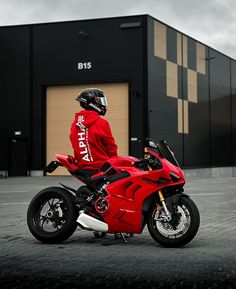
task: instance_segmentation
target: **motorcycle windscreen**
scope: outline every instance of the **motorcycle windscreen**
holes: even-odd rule
[[[174,154],[169,147],[166,141],[164,140],[160,140],[158,143],[158,148],[164,158],[165,158],[174,165],[178,167],[179,167],[179,165],[175,157],[174,158]]]

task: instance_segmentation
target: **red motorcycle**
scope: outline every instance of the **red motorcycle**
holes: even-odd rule
[[[81,170],[72,156],[56,154],[58,161],[52,161],[45,170],[51,174],[59,165],[67,168],[69,172],[85,185],[75,189],[63,184],[59,187],[49,187],[38,193],[32,200],[28,208],[27,221],[29,229],[34,237],[44,243],[59,243],[70,237],[79,225],[82,229],[93,231],[96,236],[110,233],[121,236],[126,243],[126,235],[141,234],[146,224],[152,238],[161,245],[167,247],[178,247],[186,245],[194,238],[199,228],[200,220],[199,212],[195,204],[188,195],[183,193],[185,181],[184,175],[166,141],[156,142],[150,138],[145,140],[145,147],[144,160],[128,156],[113,157],[103,164],[99,172],[92,175],[91,171]]]

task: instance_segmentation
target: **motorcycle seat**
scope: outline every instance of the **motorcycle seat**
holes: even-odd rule
[[[86,181],[91,184],[95,185],[95,186],[104,181],[107,179],[105,176],[98,176],[94,178],[87,178],[87,180]]]
[[[98,176],[94,178],[86,177],[80,177],[80,178],[87,186],[89,188],[92,190],[96,190],[98,186],[105,182],[106,181],[106,177],[102,176]]]
[[[92,189],[94,189],[103,182],[104,182],[108,179],[103,175],[101,175],[93,178],[91,177],[99,171],[85,170],[78,169],[72,174],[74,175],[82,181],[89,187]]]
[[[97,173],[99,171],[95,170],[88,170],[78,169],[74,172],[77,174],[84,177],[89,178],[93,175]]]

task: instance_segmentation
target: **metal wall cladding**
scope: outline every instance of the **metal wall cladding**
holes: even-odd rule
[[[210,129],[211,141],[210,145],[211,157],[211,162],[212,166],[226,166],[232,164],[231,137],[231,95],[230,80],[230,59],[227,57],[217,52],[210,49],[209,51],[210,71]]]
[[[210,166],[210,153],[209,146],[210,142],[209,113],[209,89],[208,66],[208,62],[204,59],[205,64],[203,69],[198,72],[199,65],[197,65],[201,56],[197,57],[197,42],[192,40],[188,42],[188,66],[191,68],[183,68],[183,70],[187,70],[187,72],[183,74],[183,87],[184,85],[183,95],[184,99],[188,99],[188,133],[183,134],[184,166],[187,167],[199,167]],[[207,49],[204,45],[203,50],[203,54],[202,58],[207,58]]]
[[[234,167],[236,164],[236,131],[236,61],[231,61],[231,80],[232,98],[232,136],[232,152],[233,154],[232,158]]]
[[[234,83],[236,75],[236,66],[234,61],[218,52],[186,36],[164,24],[149,18],[148,23],[148,27],[149,31],[148,36],[148,54],[149,76],[148,82],[149,96],[149,113],[150,135],[159,139],[164,138],[172,146],[181,165],[187,167],[229,166],[233,164],[232,159],[235,161],[235,103],[235,97],[236,89]]]
[[[30,68],[30,28],[25,26],[11,28],[11,27],[0,28],[1,45],[0,46],[0,93],[1,97],[0,114],[0,130],[1,134],[0,149],[0,170],[5,170],[9,162],[8,158],[9,144],[8,139],[13,136],[15,131],[21,131],[21,136],[26,138],[28,141],[30,138],[31,127],[30,116]]]
[[[148,26],[148,93],[149,97],[148,104],[149,135],[157,140],[166,139],[170,146],[174,149],[176,157],[181,165],[183,165],[183,135],[178,133],[178,113],[177,108],[178,104],[179,84],[177,57],[177,33],[172,29],[170,29],[164,25],[153,20],[149,17]]]

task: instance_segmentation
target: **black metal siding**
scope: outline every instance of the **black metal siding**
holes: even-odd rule
[[[177,158],[181,165],[185,167],[205,167],[228,166],[235,165],[236,155],[236,143],[235,139],[236,131],[236,104],[235,98],[236,90],[235,86],[236,78],[236,62],[232,60],[228,57],[206,46],[205,45],[206,65],[206,73],[197,73],[197,103],[188,101],[188,117],[189,133],[178,133],[178,126],[177,117],[178,115],[176,98],[167,96],[167,82],[166,61],[177,63],[177,31],[166,25],[166,59],[154,55],[154,23],[155,19],[149,17],[148,22],[148,69],[149,107],[148,111],[150,128],[149,129],[151,136],[157,139],[166,139],[175,152]],[[188,69],[196,72],[197,66],[196,47],[197,43],[194,39],[187,37],[187,42],[188,50],[187,59],[188,67],[178,65],[178,98],[182,100],[188,100],[188,85],[187,77]]]
[[[0,145],[0,170],[6,170],[8,163],[9,145],[9,138],[13,136],[15,131],[21,131],[22,135],[21,136],[29,140],[31,136],[30,132],[31,130],[30,107],[30,85],[29,81],[30,77],[30,27],[22,26],[23,27],[7,28],[0,28],[0,37],[1,41],[0,50],[0,99],[1,97],[0,113],[1,138]]]

